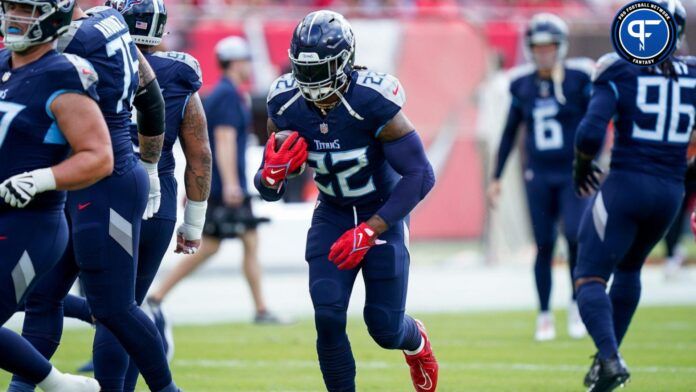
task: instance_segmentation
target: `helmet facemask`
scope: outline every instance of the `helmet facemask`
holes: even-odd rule
[[[55,5],[48,2],[25,0],[3,1],[1,5],[0,21],[2,22],[2,27],[3,43],[9,50],[17,52],[22,52],[33,46],[48,42],[64,32],[68,29],[69,23],[63,26],[57,27],[54,34],[48,34],[44,30],[45,27],[51,27],[44,22],[62,8],[71,10],[74,3],[72,0],[61,0]],[[28,5],[32,7],[31,16],[26,16],[8,15],[5,8],[8,3],[12,3]],[[15,25],[21,25],[25,28],[23,32]],[[53,23],[60,24],[59,19]]]
[[[343,50],[338,55],[322,59],[315,53],[301,52],[296,59],[289,53],[292,69],[293,77],[297,81],[301,94],[307,101],[316,102],[321,101],[329,97],[342,88],[347,83],[349,74],[352,69],[352,65],[354,57],[354,51]]]

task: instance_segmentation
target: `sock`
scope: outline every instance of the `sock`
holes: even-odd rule
[[[405,314],[403,324],[403,338],[402,343],[400,348],[401,350],[413,352],[416,351],[420,352],[420,351],[424,345],[424,340],[418,327],[415,320],[411,317]]]
[[[101,323],[97,322],[93,346],[94,375],[100,384],[103,392],[119,392],[123,390],[125,374],[129,364],[128,355],[114,335]]]
[[[93,320],[91,314],[91,310],[85,298],[73,295],[69,295],[65,297],[63,302],[64,312],[64,317],[74,318],[85,322],[89,324],[93,324]]]
[[[577,296],[577,302],[582,319],[598,350],[600,359],[607,359],[618,353],[618,347],[615,335],[612,314],[612,306],[608,296],[605,291],[605,286],[599,282],[590,282],[584,284],[578,289]]]
[[[552,281],[551,272],[551,268],[553,252],[553,246],[539,245],[534,268],[535,279],[541,312],[549,311],[549,301],[551,290]]]
[[[51,364],[25,339],[16,333],[6,328],[2,327],[0,330],[0,352],[5,354],[0,355],[0,368],[14,374],[18,375],[32,383],[37,383],[43,381],[49,374],[53,368]],[[12,356],[7,354],[12,352]]]
[[[47,391],[53,390],[57,389],[61,387],[62,379],[63,374],[56,369],[57,368],[52,368],[50,372],[46,378],[37,384],[42,390]]]
[[[626,333],[632,318],[637,308],[641,293],[640,271],[623,271],[617,270],[614,274],[613,282],[609,294],[613,310],[613,319],[615,335],[618,345],[620,345]]]
[[[325,347],[317,343],[317,349],[321,371],[326,387],[329,392],[355,392],[355,377],[356,373],[355,362],[347,335],[343,338],[336,347]]]
[[[574,287],[573,270],[574,272],[577,261],[578,246],[577,242],[572,241],[568,241],[568,260],[572,292],[572,300],[576,302],[576,293]]]
[[[120,384],[119,388],[123,388],[122,381],[128,368],[128,357],[124,355],[127,352],[140,370],[150,390],[157,391],[165,390],[172,384],[172,379],[160,336],[152,321],[146,316],[144,312],[133,303],[127,310],[105,317],[96,316],[100,323],[104,325],[113,336],[105,333],[100,339],[100,343],[98,347],[95,335],[95,350],[94,354],[95,370],[95,376],[102,386],[103,390],[107,390],[98,375],[102,374]],[[114,336],[125,349],[125,352],[114,348],[112,343]],[[109,358],[109,355],[118,355],[117,368],[114,363],[105,361],[104,358]],[[97,347],[104,352],[104,357],[97,353]],[[119,375],[115,376],[118,369]]]
[[[35,385],[19,381],[17,381],[13,380],[8,387],[7,392],[34,392],[35,390]]]

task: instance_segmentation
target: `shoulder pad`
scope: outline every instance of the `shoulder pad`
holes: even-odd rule
[[[696,56],[676,56],[676,59],[686,64],[687,66],[692,67],[696,67]]]
[[[592,80],[595,81],[606,71],[619,61],[621,59],[618,54],[612,52],[606,54],[599,58],[596,64],[595,69],[592,75]]]
[[[85,11],[87,15],[92,15],[108,10],[113,9],[112,7],[108,6],[95,6]]]
[[[98,82],[98,76],[92,65],[86,60],[78,56],[71,54],[64,53],[63,55],[73,66],[75,70],[78,75],[81,82],[84,90],[88,90],[90,87]]]
[[[406,95],[404,89],[398,79],[392,75],[368,70],[361,70],[357,72],[357,77],[356,84],[365,87],[369,88],[379,93],[383,98],[388,100],[402,108],[406,101]]]
[[[588,76],[592,76],[595,69],[595,64],[593,60],[589,58],[586,58],[570,58],[565,60],[564,63],[565,67],[569,69],[579,71],[584,73],[588,75]]]
[[[153,56],[164,58],[179,62],[184,64],[193,70],[196,74],[201,81],[202,79],[202,72],[198,60],[194,57],[189,54],[182,52],[173,51],[159,52],[160,51],[153,53]]]
[[[508,79],[511,84],[519,79],[523,77],[528,76],[536,71],[536,66],[530,63],[525,64],[521,65],[511,68],[507,73]]]
[[[82,25],[83,21],[81,19],[76,21],[72,21],[67,31],[63,34],[57,39],[57,45],[56,50],[61,53],[67,48],[74,38],[78,31]]]
[[[269,91],[267,98],[267,102],[270,102],[274,98],[279,95],[283,93],[298,89],[297,84],[291,73],[286,74],[282,75],[271,83]]]

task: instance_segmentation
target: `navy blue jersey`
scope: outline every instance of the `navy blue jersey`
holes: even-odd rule
[[[636,171],[679,180],[683,180],[686,168],[686,153],[696,113],[696,62],[691,58],[674,58],[673,63],[677,76],[670,78],[660,74],[660,70],[652,67],[640,67],[621,60],[618,55],[612,53],[604,56],[599,60],[597,70],[594,76],[594,89],[613,92],[613,101],[602,106],[614,111],[615,132],[611,163],[611,169]]]
[[[235,128],[236,132],[237,158],[237,166],[239,185],[246,194],[246,184],[245,157],[247,141],[247,134],[251,121],[251,114],[249,105],[242,96],[236,86],[228,79],[223,77],[203,102],[208,125],[209,137],[213,159],[211,186],[211,198],[222,200],[222,183],[215,159],[215,128],[219,126],[227,126]]]
[[[181,123],[183,119],[185,108],[191,95],[195,93],[200,89],[202,82],[201,70],[198,61],[193,57],[185,53],[177,52],[155,52],[144,54],[155,73],[165,101],[166,125],[165,138],[158,166],[160,176],[173,175],[175,168],[175,160],[173,154],[173,147],[179,135]],[[131,123],[131,140],[136,147],[139,143],[136,124]]]
[[[114,173],[122,173],[135,163],[129,131],[132,101],[139,83],[137,49],[131,38],[126,24],[121,14],[111,7],[97,7],[88,11],[89,17],[73,21],[68,32],[58,39],[58,51],[74,54],[87,59],[93,66],[100,78],[98,89],[100,100],[99,105],[109,129],[114,155]]]
[[[552,80],[539,79],[536,67],[529,65],[521,66],[511,72],[510,92],[513,97],[506,127],[518,128],[523,123],[527,131],[525,146],[527,166],[536,172],[547,172],[570,173],[574,154],[574,140],[576,129],[586,111],[591,91],[591,73],[594,65],[590,59],[569,59],[564,62],[564,76],[561,91],[556,91],[557,87]]]
[[[309,152],[308,163],[315,171],[315,182],[320,191],[320,199],[341,207],[355,206],[370,211],[376,210],[386,201],[395,185],[400,178],[385,159],[381,143],[377,138],[382,129],[401,109],[406,99],[404,89],[396,78],[390,75],[366,70],[352,72],[349,84],[343,96],[350,107],[341,102],[324,117],[313,104],[303,99],[291,74],[285,74],[272,83],[268,98],[268,114],[279,129],[297,131],[307,140]]]
[[[77,92],[98,100],[97,89],[97,74],[88,62],[74,55],[62,55],[52,50],[33,63],[14,69],[10,65],[11,51],[2,49],[0,56],[0,182],[14,175],[36,169],[54,166],[65,159],[70,149],[50,110],[51,102],[62,93]],[[31,209],[49,209],[62,210],[65,200],[65,192],[49,191],[37,195],[26,208]],[[11,208],[0,200],[0,210]]]

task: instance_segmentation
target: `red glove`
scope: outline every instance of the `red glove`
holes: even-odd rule
[[[299,132],[293,132],[283,143],[277,151],[275,151],[275,133],[271,134],[270,138],[266,144],[264,165],[261,175],[263,180],[268,184],[274,186],[286,179],[289,174],[299,170],[306,160],[308,155],[306,141],[300,137]]]
[[[338,270],[345,270],[352,269],[358,266],[369,249],[376,244],[376,231],[364,222],[358,226],[345,232],[341,237],[339,237],[331,247],[329,255],[329,260],[338,266]]]
[[[691,230],[695,237],[696,237],[696,211],[693,211],[690,217],[690,224]]]

